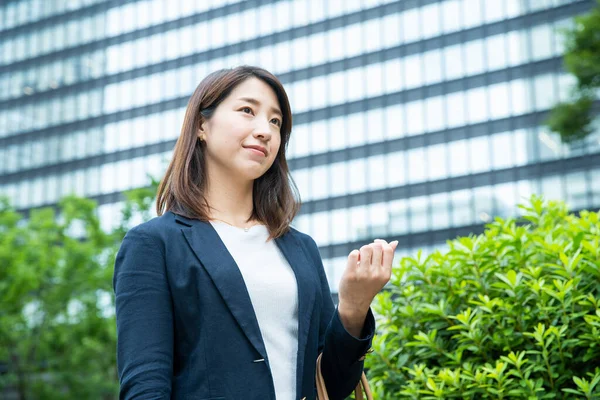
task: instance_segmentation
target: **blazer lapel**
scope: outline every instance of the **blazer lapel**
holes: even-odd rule
[[[297,371],[297,386],[298,392],[302,387],[302,376],[303,366],[312,312],[314,307],[316,288],[320,287],[315,267],[308,259],[298,238],[290,233],[288,233],[283,236],[275,240],[277,244],[293,270],[296,277],[298,292],[298,348]]]
[[[187,242],[210,276],[228,307],[249,340],[262,357],[267,359],[266,351],[256,316],[242,275],[235,261],[210,223],[189,219],[176,215],[176,219],[191,228],[183,228],[182,231]],[[290,232],[274,240],[292,268],[296,278],[298,293],[298,334],[297,387],[299,391],[302,386],[302,375],[304,359],[316,291],[320,286],[316,268],[306,255],[298,238]]]
[[[191,229],[181,229],[189,245],[210,276],[232,314],[251,343],[263,358],[267,359],[266,351],[256,316],[242,275],[237,265],[224,244],[210,223],[197,220],[183,219],[187,225],[191,225]],[[182,217],[176,216],[181,221]]]

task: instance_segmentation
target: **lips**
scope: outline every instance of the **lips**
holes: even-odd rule
[[[265,157],[267,156],[267,152],[266,148],[265,148],[261,146],[256,145],[252,145],[250,146],[244,146],[244,148],[257,150],[258,151],[262,152]]]

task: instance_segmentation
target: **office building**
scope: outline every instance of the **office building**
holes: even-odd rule
[[[244,64],[261,65],[279,76],[289,93],[295,120],[288,156],[304,205],[293,225],[315,237],[335,293],[348,253],[375,238],[399,239],[399,256],[443,246],[447,239],[480,231],[493,217],[515,215],[517,203],[535,193],[567,201],[573,210],[600,207],[600,191],[592,186],[600,180],[600,136],[596,133],[577,146],[565,146],[543,124],[549,110],[557,101],[566,99],[574,79],[563,72],[561,28],[572,26],[572,17],[592,9],[594,0],[295,0],[199,1],[177,0],[5,0],[0,6],[0,193],[8,195],[20,211],[56,204],[61,197],[72,192],[97,200],[103,223],[108,228],[118,216],[123,191],[148,184],[147,173],[158,178],[163,173],[180,130],[187,101],[200,80],[213,70]]]

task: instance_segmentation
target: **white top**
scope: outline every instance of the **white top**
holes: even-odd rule
[[[296,392],[296,369],[298,341],[298,295],[295,274],[273,239],[267,242],[269,232],[265,225],[253,225],[248,231],[219,221],[210,221],[237,264],[245,282],[258,322],[266,349],[273,380],[277,400],[294,400]]]

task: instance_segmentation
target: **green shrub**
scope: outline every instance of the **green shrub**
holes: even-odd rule
[[[600,398],[600,224],[597,213],[584,211],[578,216],[569,214],[564,203],[550,202],[534,197],[528,206],[521,206],[524,212],[523,221],[497,219],[488,225],[483,235],[460,238],[449,242],[449,250],[444,254],[437,252],[427,257],[403,258],[395,269],[388,290],[379,295],[374,304],[380,330],[373,343],[374,352],[366,361],[370,382],[377,397],[383,399],[488,399]]]

